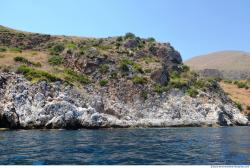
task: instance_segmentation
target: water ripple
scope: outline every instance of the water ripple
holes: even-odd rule
[[[63,164],[67,165],[72,164],[90,164],[94,165],[99,164],[105,165],[110,164],[166,164],[250,164],[250,127],[227,127],[223,128],[168,128],[146,129],[117,129],[81,130],[32,130],[0,131],[0,164],[4,165],[11,164],[23,164],[42,165],[46,164],[51,165]]]

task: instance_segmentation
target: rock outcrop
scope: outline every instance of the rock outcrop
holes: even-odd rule
[[[85,89],[80,90],[72,86],[63,84],[62,82],[47,83],[45,80],[37,83],[31,83],[21,76],[13,73],[12,74],[2,73],[0,77],[0,127],[19,128],[67,128],[71,129],[82,128],[96,128],[119,127],[156,127],[179,126],[217,126],[240,125],[246,125],[248,121],[246,117],[242,115],[235,105],[229,101],[225,94],[219,94],[219,86],[215,84],[210,93],[200,92],[196,98],[192,98],[184,93],[181,89],[172,89],[166,93],[160,94],[151,94],[147,100],[136,99],[132,102],[125,102],[116,98],[112,99],[112,94],[102,94],[94,92],[89,92]]]

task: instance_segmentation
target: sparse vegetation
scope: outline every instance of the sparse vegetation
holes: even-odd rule
[[[99,69],[100,73],[104,74],[108,72],[109,68],[110,67],[106,64],[103,64],[99,66]]]
[[[48,60],[48,62],[49,64],[54,66],[57,65],[61,65],[63,62],[63,58],[61,56],[57,55],[52,55],[54,56],[50,56]]]
[[[191,87],[189,88],[188,88],[187,92],[189,96],[193,97],[194,99],[198,94],[199,93],[196,88],[192,87]]]
[[[0,47],[0,52],[4,52],[8,50],[4,47]]]
[[[158,93],[162,93],[166,91],[167,91],[167,87],[159,84],[154,84],[154,86],[153,90]]]
[[[141,96],[144,100],[148,99],[148,92],[146,91],[141,91]]]
[[[128,71],[130,65],[132,67],[134,71],[142,73],[144,73],[144,71],[143,71],[141,66],[133,61],[125,58],[126,59],[121,60],[120,64],[120,68],[124,71]]]
[[[184,78],[181,77],[180,73],[179,73],[175,71],[170,75],[170,83],[171,87],[176,88],[181,88],[185,86],[188,86],[188,81]]]
[[[14,57],[14,61],[17,62],[23,63],[27,65],[38,67],[41,67],[41,63],[39,62],[34,62],[30,61],[27,59],[21,56],[16,56],[18,57]]]
[[[9,51],[13,52],[22,53],[22,49],[17,47],[13,47],[15,48],[9,48]]]
[[[56,44],[52,47],[49,49],[51,55],[59,55],[64,49],[64,45],[62,43],[58,43]]]
[[[70,69],[65,69],[64,73],[65,77],[65,80],[70,83],[78,82],[82,84],[86,84],[90,83],[90,81],[87,76],[82,74],[78,74],[78,73]]]
[[[71,43],[69,44],[67,44],[66,48],[73,49],[77,49],[77,46],[75,44]]]
[[[106,86],[108,83],[108,81],[106,80],[100,80],[99,82],[100,86]]]
[[[240,102],[235,102],[236,105],[239,110],[242,111],[243,110],[242,105]]]
[[[29,67],[25,65],[22,65],[17,68],[17,73],[23,74],[28,80],[35,80],[37,81],[42,80],[46,80],[50,82],[54,82],[60,80],[60,79],[53,75],[45,71],[39,70]]]
[[[132,79],[133,83],[136,84],[146,84],[147,82],[148,81],[146,77],[134,76]]]

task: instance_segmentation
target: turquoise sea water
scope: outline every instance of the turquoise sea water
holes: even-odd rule
[[[224,127],[222,128],[161,128],[139,129],[104,129],[88,130],[84,129],[80,130],[24,130],[0,131],[0,165],[15,164],[31,164],[38,165],[45,164],[49,165],[66,164],[96,165],[123,164],[179,164],[250,164],[250,127]]]

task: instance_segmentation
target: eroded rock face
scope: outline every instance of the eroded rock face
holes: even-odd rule
[[[0,127],[19,128],[70,128],[68,129],[85,128],[116,127],[154,127],[177,126],[210,126],[219,125],[223,126],[234,125],[246,125],[248,121],[232,103],[226,99],[226,95],[200,92],[197,98],[191,98],[178,89],[172,90],[167,94],[153,94],[149,96],[147,100],[134,99],[134,101],[126,103],[118,99],[110,99],[111,93],[102,96],[97,93],[89,93],[84,90],[78,90],[71,86],[65,86],[59,82],[51,83],[50,84],[44,81],[34,84],[32,84],[21,76],[14,74],[1,74],[0,79],[4,79],[5,83],[0,88]]]

